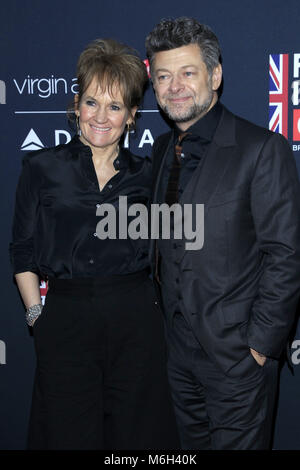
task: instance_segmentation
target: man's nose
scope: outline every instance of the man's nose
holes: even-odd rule
[[[177,93],[183,89],[184,87],[184,85],[181,80],[179,76],[173,76],[170,82],[169,88],[172,93]]]

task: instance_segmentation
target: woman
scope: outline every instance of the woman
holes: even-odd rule
[[[77,72],[79,92],[75,99],[75,112],[79,134],[67,144],[27,154],[17,190],[11,254],[16,280],[26,308],[27,323],[33,328],[37,358],[37,367],[29,431],[29,449],[169,449],[178,447],[176,429],[165,370],[165,349],[162,318],[148,273],[147,247],[145,240],[111,235],[107,238],[98,231],[102,203],[118,210],[119,196],[127,196],[127,205],[135,203],[147,204],[150,184],[149,160],[134,155],[119,145],[125,128],[133,125],[137,109],[147,82],[147,76],[144,64],[131,49],[112,40],[96,40],[85,49],[79,58]],[[48,291],[44,307],[40,304],[39,275],[48,279]]]

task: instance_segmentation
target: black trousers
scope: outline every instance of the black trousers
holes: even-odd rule
[[[50,280],[43,313],[34,324],[34,336],[37,358],[37,366],[28,438],[28,449],[166,449],[179,448],[179,444],[174,413],[167,379],[166,352],[162,314],[157,303],[155,292],[146,272],[104,279],[90,279]]]
[[[195,337],[183,315],[177,312],[174,317],[173,326],[169,326],[167,335],[168,339],[169,353],[168,367],[169,375],[182,449],[199,450],[248,450],[269,449],[271,440],[274,409],[277,388],[278,368],[278,361],[268,358],[262,368],[248,352],[251,357],[247,358],[248,368],[241,376],[233,378],[225,375],[210,359]]]

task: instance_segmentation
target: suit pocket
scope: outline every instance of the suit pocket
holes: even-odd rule
[[[228,325],[233,325],[244,322],[248,321],[251,314],[252,307],[254,300],[253,296],[248,298],[241,299],[237,301],[225,301],[222,305],[222,311],[223,315],[224,323]]]
[[[45,320],[46,313],[48,309],[50,299],[49,290],[46,295],[44,305],[41,313],[37,319],[35,321],[33,327],[33,332],[35,336],[36,332],[36,331],[39,327],[42,322],[43,324],[44,318]]]

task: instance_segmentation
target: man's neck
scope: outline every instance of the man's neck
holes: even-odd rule
[[[213,97],[208,109],[200,115],[193,119],[187,122],[181,122],[177,123],[175,122],[176,125],[181,132],[184,132],[201,119],[214,107],[218,100],[218,96],[216,92],[214,92]]]

